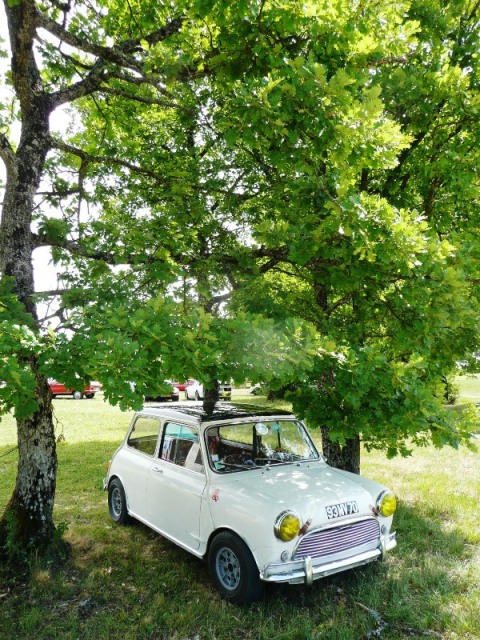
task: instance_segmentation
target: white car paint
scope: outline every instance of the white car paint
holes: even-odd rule
[[[185,387],[185,400],[200,400],[204,398],[204,388],[203,384],[197,381],[193,381],[193,382]],[[222,400],[231,400],[231,385],[222,383],[219,386],[219,398]]]
[[[244,541],[254,558],[260,579],[266,582],[310,583],[315,579],[381,558],[396,545],[395,534],[391,532],[392,516],[383,517],[376,508],[377,499],[387,488],[371,480],[330,467],[317,452],[306,434],[290,447],[293,452],[296,446],[310,450],[310,459],[284,462],[285,453],[273,452],[266,435],[261,439],[263,452],[269,448],[273,459],[258,459],[250,466],[226,462],[238,456],[230,454],[223,457],[211,453],[211,434],[217,431],[224,435],[222,445],[225,449],[239,443],[226,439],[225,434],[251,433],[253,424],[258,433],[267,433],[280,444],[280,433],[289,435],[288,426],[300,424],[293,415],[264,409],[256,406],[219,403],[213,416],[207,416],[199,405],[180,405],[160,407],[146,407],[134,417],[124,442],[114,455],[104,485],[107,490],[114,479],[119,479],[124,488],[128,513],[198,557],[208,557],[210,544],[217,531],[229,530]],[[275,520],[287,509],[299,515],[304,531],[288,542],[280,540],[274,533]],[[151,438],[150,453],[135,449],[128,441],[141,436],[139,418],[154,426],[158,423],[158,439]],[[314,554],[318,553],[317,540],[328,546],[319,557],[296,557],[297,548],[314,543]],[[343,548],[348,537],[362,534],[365,527],[369,540],[351,548]],[[175,445],[177,453],[185,445],[189,450],[181,464],[169,460]],[[329,549],[330,540],[342,548]]]

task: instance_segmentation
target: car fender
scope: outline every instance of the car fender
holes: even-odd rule
[[[274,527],[275,519],[282,510],[276,503],[272,504],[266,502],[262,493],[255,494],[252,490],[248,496],[239,486],[237,479],[233,477],[221,483],[216,484],[213,480],[206,494],[212,529],[212,534],[225,530],[230,530],[241,538],[250,550],[257,564],[259,571],[274,558],[279,559],[282,551],[286,548],[286,544],[278,540],[274,534]],[[287,545],[293,548],[294,543]],[[214,537],[210,534],[210,540]]]

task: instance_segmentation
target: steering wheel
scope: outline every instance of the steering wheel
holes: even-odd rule
[[[240,454],[230,454],[224,457],[222,461],[225,464],[229,464],[245,466],[256,466],[254,461],[249,453],[242,453]]]

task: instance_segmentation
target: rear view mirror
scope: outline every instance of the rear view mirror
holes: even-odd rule
[[[255,426],[255,430],[258,435],[267,435],[269,431],[267,426],[263,423],[257,423]]]

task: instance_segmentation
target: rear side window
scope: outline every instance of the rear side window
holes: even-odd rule
[[[160,429],[160,421],[154,418],[143,416],[138,416],[128,438],[127,445],[138,450],[145,454],[152,456],[155,454],[156,446]]]
[[[203,472],[203,462],[198,431],[193,427],[172,423],[168,423],[165,427],[160,456],[164,460],[171,462],[176,465],[184,467],[194,471]]]

